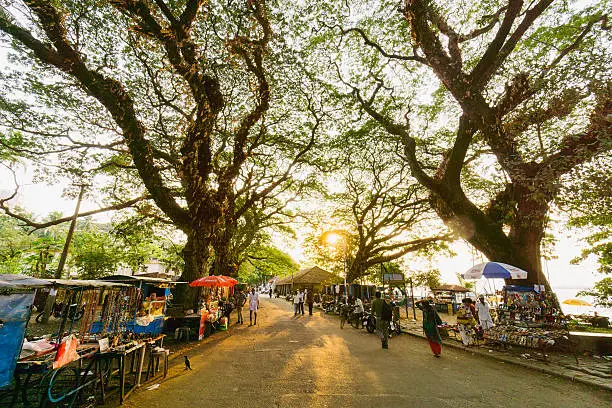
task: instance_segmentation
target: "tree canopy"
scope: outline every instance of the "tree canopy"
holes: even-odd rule
[[[588,183],[605,181],[612,148],[608,0],[588,2],[502,0],[478,1],[387,0],[308,3],[277,0],[152,0],[20,0],[0,7],[0,41],[11,44],[10,65],[0,69],[0,112],[0,161],[7,162],[22,158],[38,165],[37,181],[87,183],[103,204],[100,210],[134,208],[138,216],[171,226],[185,234],[181,252],[184,280],[192,280],[206,273],[237,275],[254,267],[257,258],[285,259],[269,246],[272,233],[290,234],[297,223],[312,224],[314,245],[323,231],[340,227],[346,231],[345,253],[352,279],[374,265],[397,259],[407,252],[431,248],[450,235],[434,217],[490,259],[510,263],[529,271],[528,283],[547,283],[540,264],[551,211],[571,211],[571,225],[599,229],[590,239],[605,266],[609,237],[605,193],[595,191]],[[0,198],[0,208],[30,228],[41,229],[66,221],[35,222],[9,206],[7,198]],[[591,202],[595,211],[585,212],[581,204]],[[324,202],[317,215],[309,205]]]

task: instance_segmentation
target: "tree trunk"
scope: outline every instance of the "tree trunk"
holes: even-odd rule
[[[223,275],[237,278],[238,272],[238,264],[232,251],[231,240],[228,236],[224,236],[222,239],[215,239],[213,244],[214,254],[214,258],[213,265],[211,269],[211,274],[216,275]]]
[[[543,273],[540,254],[540,247],[545,228],[548,205],[545,199],[535,199],[532,194],[527,194],[526,189],[518,187],[516,196],[518,199],[515,218],[512,223],[510,234],[506,235],[501,224],[494,223],[464,197],[457,197],[445,200],[436,195],[432,195],[432,203],[438,214],[448,226],[460,235],[481,252],[491,261],[503,262],[520,268],[528,272],[528,277],[524,280],[506,280],[506,284],[515,284],[523,286],[532,286],[536,284],[545,285],[547,291],[551,290],[550,285]]]
[[[182,282],[191,282],[203,276],[207,270],[209,255],[209,251],[210,245],[207,239],[203,238],[204,234],[194,232],[188,235],[187,242],[182,252],[185,265],[181,276],[179,280]],[[197,305],[197,290],[185,284],[176,285],[175,294],[175,303],[183,305],[185,309],[194,309]]]
[[[235,198],[233,190],[233,178],[229,178],[225,177],[220,181],[217,194],[217,201],[223,209],[219,221],[219,225],[212,239],[212,247],[214,250],[214,259],[210,274],[217,275],[223,275],[237,278],[238,274],[238,263],[235,245],[236,224],[235,217]]]

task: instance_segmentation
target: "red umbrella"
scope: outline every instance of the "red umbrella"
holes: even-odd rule
[[[206,287],[230,286],[234,285],[225,278],[226,277],[215,275],[209,275],[192,281],[189,285],[192,287],[199,287],[201,286]]]
[[[223,278],[230,283],[231,286],[233,286],[239,283],[238,280],[235,279],[231,277],[222,275],[221,277]]]

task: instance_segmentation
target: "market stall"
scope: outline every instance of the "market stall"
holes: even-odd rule
[[[486,332],[486,339],[488,344],[514,345],[537,349],[551,349],[567,351],[573,351],[571,342],[569,340],[569,331],[561,313],[554,308],[555,301],[553,293],[543,291],[541,287],[532,287],[512,285],[505,285],[500,293],[503,300],[497,310],[498,317],[496,326]]]
[[[468,289],[462,286],[458,285],[446,284],[448,285],[442,285],[437,288],[432,288],[432,292],[434,296],[436,310],[439,312],[454,314],[461,305],[462,300],[467,297],[474,297],[475,295]]]
[[[234,288],[238,281],[232,277],[214,275],[210,275],[198,279],[190,283],[190,286],[199,288],[199,305],[197,313],[199,315],[198,334],[199,341],[216,330],[226,330],[229,324],[228,320],[224,313],[234,306],[230,300]]]
[[[138,334],[157,335],[162,333],[166,316],[166,311],[167,303],[172,297],[170,289],[179,283],[166,279],[140,276],[136,275],[129,276],[125,275],[116,275],[103,278],[104,281],[128,284],[138,289],[133,304],[137,305],[133,313],[133,318],[126,322],[126,330]]]

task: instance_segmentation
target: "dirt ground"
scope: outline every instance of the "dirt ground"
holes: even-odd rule
[[[228,332],[216,334],[202,343],[191,347],[187,352],[194,371],[184,371],[182,356],[177,355],[166,379],[154,390],[147,390],[148,384],[132,395],[124,405],[131,408],[260,407],[468,407],[609,407],[612,403],[612,395],[605,391],[452,349],[443,349],[442,359],[433,358],[426,341],[405,335],[391,338],[389,350],[382,350],[377,336],[351,327],[339,328],[339,319],[316,310],[313,316],[293,316],[292,305],[282,299],[270,299],[263,297],[257,326],[232,326]]]

